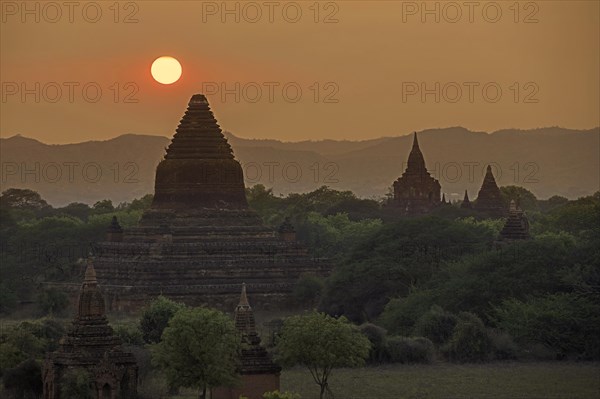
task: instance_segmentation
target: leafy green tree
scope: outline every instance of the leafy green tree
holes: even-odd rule
[[[111,200],[106,199],[104,200],[98,201],[93,205],[93,209],[94,213],[99,214],[101,214],[115,211],[115,208]]]
[[[173,316],[180,310],[186,306],[184,305],[173,301],[161,295],[156,299],[152,301],[148,307],[143,310],[140,321],[140,329],[142,333],[144,341],[148,343],[159,343],[164,330]]]
[[[56,209],[56,212],[60,214],[65,214],[70,216],[79,218],[81,220],[86,221],[89,216],[91,212],[91,208],[87,204],[74,202],[69,204],[65,207]]]
[[[528,190],[522,187],[513,185],[499,187],[502,197],[503,201],[506,207],[508,207],[512,199],[519,204],[520,208],[527,211],[531,211],[538,210],[539,206],[538,201],[534,194]]]
[[[383,328],[371,323],[363,323],[359,328],[360,332],[368,338],[371,344],[371,348],[369,352],[369,357],[368,359],[370,363],[380,363],[386,360],[387,331]]]
[[[446,343],[451,337],[457,322],[456,316],[443,310],[440,306],[434,305],[429,311],[421,316],[415,324],[413,331],[415,336],[422,336],[431,340],[434,344],[439,345]]]
[[[295,316],[286,319],[277,346],[278,360],[285,366],[301,365],[308,368],[315,382],[320,388],[320,399],[324,398],[326,393],[332,394],[329,388],[328,380],[334,368],[362,366],[369,354],[371,344],[367,338],[343,317],[337,319],[322,313],[312,312],[303,315]]]
[[[387,357],[390,362],[407,364],[414,363],[431,363],[434,357],[434,345],[429,339],[422,337],[413,338],[397,336],[388,337],[386,344]]]
[[[298,394],[286,391],[281,393],[278,389],[274,391],[270,392],[265,392],[263,395],[263,399],[301,399],[301,396]]]
[[[207,392],[210,388],[222,386],[232,386],[237,382],[236,367],[238,359],[238,352],[241,342],[232,320],[226,315],[216,310],[204,308],[187,308],[179,310],[171,320],[168,327],[163,332],[162,341],[153,348],[153,360],[158,367],[162,368],[171,387],[186,387],[199,389],[199,398],[205,399]]]
[[[50,208],[47,202],[43,199],[39,193],[29,189],[23,189],[11,188],[1,193],[0,198],[0,206],[3,207],[27,210],[40,211],[44,209]]]

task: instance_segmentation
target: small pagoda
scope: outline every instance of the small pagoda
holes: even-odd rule
[[[502,196],[499,188],[496,182],[490,165],[487,165],[486,173],[482,185],[475,202],[474,209],[487,215],[493,217],[502,217],[506,215],[505,206],[502,200]]]
[[[428,213],[440,205],[440,197],[441,187],[439,181],[432,177],[426,168],[424,157],[420,149],[416,132],[413,137],[413,143],[411,151],[408,158],[407,167],[402,176],[393,183],[394,196],[392,206],[399,208],[404,215],[416,215]]]
[[[525,240],[530,238],[529,231],[529,222],[527,217],[514,200],[511,200],[508,217],[503,228],[500,233],[500,241],[504,241]]]
[[[43,399],[72,399],[61,396],[61,383],[66,373],[72,370],[81,369],[87,371],[90,375],[94,398],[101,399],[111,399],[135,397],[137,390],[137,380],[138,368],[134,355],[121,349],[121,342],[108,323],[105,313],[105,306],[103,298],[98,286],[94,267],[90,259],[86,268],[84,281],[80,291],[77,314],[67,335],[61,338],[58,350],[48,355],[43,365]]]
[[[222,387],[213,390],[212,397],[216,399],[237,399],[242,396],[252,399],[262,399],[264,393],[279,390],[281,367],[275,364],[270,355],[261,344],[261,339],[257,331],[254,314],[247,297],[246,285],[242,283],[242,289],[240,301],[234,312],[235,325],[241,336],[242,346],[240,355],[241,361],[238,372],[241,376],[242,386],[232,388]]]

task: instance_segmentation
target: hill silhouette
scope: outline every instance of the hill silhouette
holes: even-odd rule
[[[470,131],[460,126],[419,131],[419,140],[429,171],[438,179],[447,198],[460,200],[466,188],[471,198],[475,198],[482,181],[486,165],[492,162],[499,185],[520,185],[531,191],[540,199],[559,194],[572,199],[599,191],[600,171],[600,129],[574,130],[555,127],[528,130],[506,129],[491,133]],[[155,167],[162,158],[170,137],[127,134],[109,140],[60,145],[52,145],[18,135],[0,140],[0,155],[2,162],[1,191],[12,187],[32,189],[39,192],[50,204],[61,206],[73,202],[93,203],[102,199],[112,199],[115,204],[142,196],[153,191]],[[311,191],[323,185],[342,190],[351,190],[361,197],[383,197],[394,180],[403,172],[412,142],[411,135],[380,138],[362,141],[340,141],[332,140],[291,142],[245,139],[226,132],[236,157],[242,163],[247,187],[259,183],[272,188],[276,194]]]

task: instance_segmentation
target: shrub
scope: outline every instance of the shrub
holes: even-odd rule
[[[484,325],[481,319],[472,313],[466,312],[461,312],[458,316],[458,321],[449,342],[442,348],[442,352],[445,353],[449,360],[455,362],[480,362],[488,359],[492,348],[491,342]]]
[[[491,329],[487,329],[487,334],[490,339],[492,350],[492,355],[494,359],[499,360],[513,360],[518,358],[520,353],[520,348],[514,341],[510,334],[505,332]]]
[[[451,313],[444,311],[440,306],[434,305],[431,309],[420,317],[415,324],[413,331],[414,336],[422,336],[431,340],[434,344],[439,345],[445,344],[450,338],[457,323],[457,317]]]
[[[386,341],[387,331],[383,328],[371,323],[365,323],[359,327],[360,332],[368,338],[371,343],[371,349],[369,355],[368,361],[372,363],[378,363],[384,361],[386,357]]]
[[[265,392],[263,395],[263,399],[301,399],[300,395],[296,393],[286,391],[281,393],[278,389],[274,391],[270,392]]]
[[[6,370],[16,367],[20,363],[26,359],[26,355],[21,351],[13,344],[9,342],[4,342],[0,344],[0,375],[3,375]]]
[[[431,363],[434,357],[434,345],[429,339],[422,337],[413,338],[394,336],[387,339],[387,356],[390,362],[395,363]]]
[[[600,359],[600,305],[591,300],[573,293],[563,293],[543,296],[525,301],[514,299],[504,301],[499,307],[495,308],[495,321],[500,328],[510,333],[520,343],[528,347],[535,343],[543,345],[561,357],[571,354],[577,354],[584,358],[595,359]]]
[[[129,345],[140,346],[144,344],[144,338],[142,333],[137,325],[129,324],[120,324],[115,326],[114,330],[116,335],[120,338],[122,342]]]

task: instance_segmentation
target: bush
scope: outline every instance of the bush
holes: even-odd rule
[[[4,372],[15,367],[20,363],[25,360],[27,356],[21,351],[13,344],[9,342],[4,342],[0,344],[0,375],[4,375]]]
[[[506,300],[499,306],[495,308],[495,320],[498,327],[510,333],[520,343],[526,346],[530,346],[535,343],[542,344],[562,357],[572,354],[576,354],[586,359],[600,359],[600,305],[594,301],[573,293],[563,293],[543,296],[525,301],[514,299]]]
[[[17,367],[6,370],[3,376],[3,383],[4,387],[13,398],[24,398],[27,393],[27,397],[40,397],[42,393],[42,378],[40,365],[34,359],[28,359],[18,365]]]
[[[129,324],[120,324],[115,326],[114,330],[116,335],[120,338],[123,343],[129,345],[140,346],[144,344],[144,338],[142,333],[137,325]]]
[[[185,307],[185,305],[175,302],[163,296],[160,296],[149,304],[151,305],[143,311],[140,321],[140,329],[142,333],[144,341],[147,343],[156,343],[160,342],[163,331],[167,326],[170,319],[174,316],[176,312]]]
[[[263,395],[263,399],[301,399],[300,395],[296,393],[286,391],[281,393],[278,389],[274,391],[270,392],[265,392]]]
[[[449,342],[442,348],[442,352],[445,353],[449,360],[455,362],[478,362],[486,360],[489,358],[492,347],[491,341],[487,334],[486,329],[481,319],[472,313],[462,312],[458,316],[458,321]]]
[[[519,346],[515,343],[512,337],[508,333],[492,329],[488,329],[487,332],[488,336],[490,339],[492,350],[492,355],[494,359],[499,360],[514,360],[518,358],[520,354],[520,350]]]
[[[368,360],[371,363],[379,363],[385,360],[386,356],[386,341],[387,331],[383,328],[371,323],[365,323],[359,327],[360,332],[368,338],[371,343],[371,347]]]
[[[413,334],[416,336],[422,336],[431,340],[434,344],[439,345],[445,344],[451,337],[457,322],[456,316],[451,313],[444,311],[440,306],[434,305],[429,311],[421,316],[417,321],[413,329]]]
[[[434,356],[434,345],[429,339],[422,337],[413,338],[394,336],[387,339],[387,357],[391,363],[432,363]]]
[[[61,397],[68,398],[91,399],[95,396],[91,386],[91,379],[89,373],[82,369],[73,369],[66,372],[62,379],[60,387],[61,391]]]

